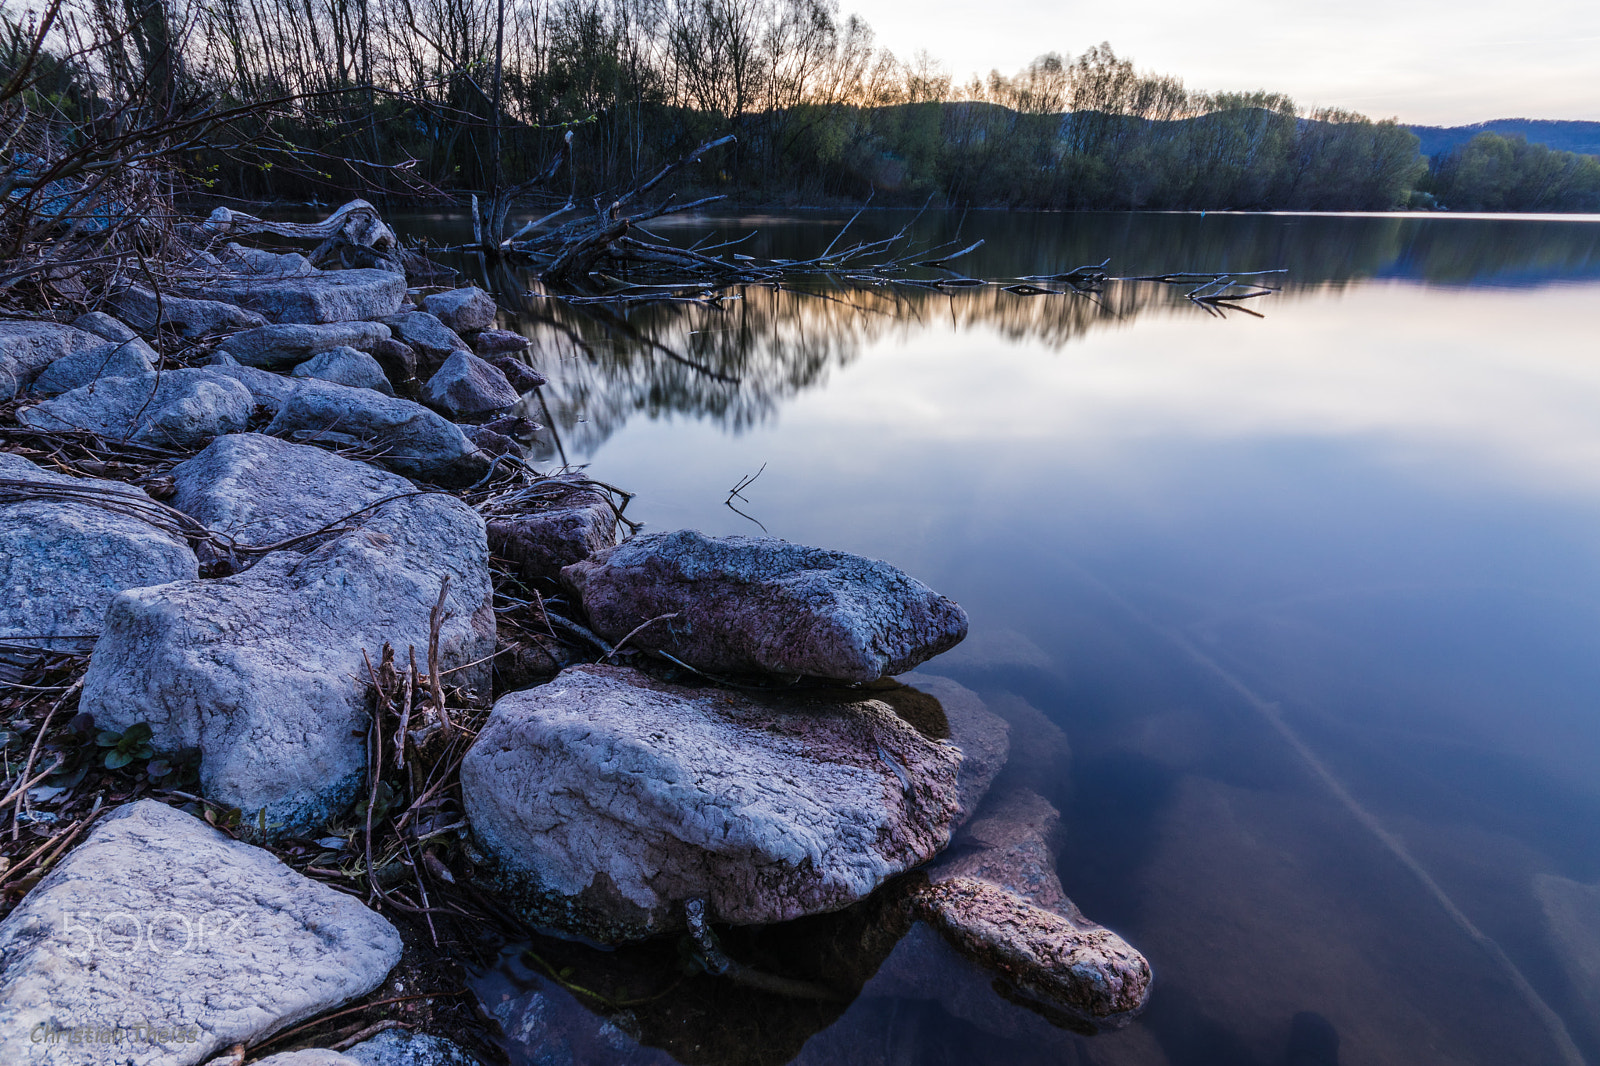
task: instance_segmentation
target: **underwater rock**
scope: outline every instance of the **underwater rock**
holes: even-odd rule
[[[890,564],[843,552],[792,544],[775,538],[709,537],[692,529],[642,535],[563,570],[563,579],[576,590],[596,632],[614,641],[652,618],[675,613],[671,621],[652,625],[633,639],[637,647],[664,651],[698,669],[734,673],[760,672],[861,682],[907,671],[960,642],[968,628],[964,610]]]
[[[365,657],[376,663],[385,642],[399,650],[429,647],[429,617],[446,576],[451,583],[438,645],[444,669],[481,664],[453,675],[452,683],[487,692],[487,665],[480,663],[495,650],[495,625],[483,522],[472,509],[449,495],[432,493],[388,502],[363,518],[357,527],[304,553],[273,551],[243,573],[207,581],[181,581],[123,592],[112,600],[84,682],[80,706],[105,728],[124,729],[139,721],[150,725],[157,750],[200,749],[204,795],[242,810],[247,821],[266,820],[270,834],[309,832],[344,810],[365,778],[369,698]]]
[[[1006,765],[1011,750],[1010,727],[1006,721],[992,712],[977,694],[950,679],[921,673],[914,673],[898,678],[902,683],[936,700],[945,718],[950,740],[961,750],[958,799],[960,811],[957,820],[958,825],[966,823],[977,809],[997,776]],[[905,717],[900,707],[895,710]]]
[[[237,1043],[253,1043],[365,993],[380,984],[401,955],[401,939],[390,923],[354,899],[289,869],[268,851],[229,838],[197,818],[153,800],[142,800],[111,811],[0,923],[0,1062],[77,1064],[101,1058],[116,1040],[115,1062],[135,1066],[189,1066]],[[81,1038],[85,1029],[98,1034],[92,1045]]]
[[[569,668],[547,685],[501,697],[461,768],[463,795],[475,838],[491,859],[499,886],[533,921],[613,942],[684,927],[684,903],[704,899],[708,920],[741,925],[778,922],[849,906],[892,876],[930,859],[946,845],[956,812],[959,753],[953,746],[928,739],[867,693],[845,690],[762,697],[666,685],[630,669],[595,665]]]

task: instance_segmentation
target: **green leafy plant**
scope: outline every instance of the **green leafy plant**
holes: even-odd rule
[[[102,730],[98,735],[96,742],[100,748],[108,749],[103,757],[103,765],[108,769],[119,769],[136,761],[144,761],[153,758],[155,753],[149,742],[153,732],[149,725],[141,722],[133,724],[121,733],[110,730]]]

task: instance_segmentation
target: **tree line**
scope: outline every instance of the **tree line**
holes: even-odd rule
[[[1600,207],[1600,161],[1486,134],[1432,162],[1419,154],[1417,138],[1395,122],[1334,109],[1304,110],[1280,93],[1198,93],[1171,77],[1144,72],[1103,44],[1074,57],[1046,54],[1019,72],[958,84],[926,54],[904,62],[876,44],[869,26],[828,0],[53,0],[24,10],[25,0],[0,0],[0,85],[0,119],[23,132],[5,138],[12,168],[19,150],[44,156],[116,112],[119,122],[179,122],[208,114],[229,116],[197,142],[162,156],[185,190],[257,200],[331,200],[349,193],[429,199],[504,188],[548,172],[560,152],[570,152],[543,192],[557,202],[628,187],[707,140],[733,133],[737,140],[701,160],[693,183],[745,203],[873,202],[1064,209],[1385,209],[1419,205],[1468,210],[1594,210]]]

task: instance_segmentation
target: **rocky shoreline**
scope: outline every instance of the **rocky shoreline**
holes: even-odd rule
[[[439,923],[544,930],[607,945],[678,943],[699,981],[802,1007],[788,1056],[859,995],[928,1000],[996,1035],[1037,1040],[1125,1025],[1149,997],[1150,966],[1117,935],[1085,919],[1061,889],[1051,842],[1059,816],[1010,752],[1013,729],[1054,729],[1037,714],[1008,721],[952,680],[908,673],[964,639],[962,608],[886,562],[770,539],[634,530],[621,493],[570,471],[539,473],[522,460],[522,399],[543,384],[528,339],[498,327],[496,302],[480,289],[411,285],[419,266],[359,201],[310,257],[235,243],[248,229],[223,211],[188,227],[195,254],[162,288],[127,279],[74,321],[0,319],[0,682],[5,710],[0,943],[0,1061],[53,1063],[173,1064],[262,1062],[282,1066],[496,1061],[582,1041],[497,1007],[471,1040],[440,1016],[376,1008],[411,998],[396,968],[410,952],[437,971],[452,957]],[[782,939],[809,921],[854,946],[795,977],[741,955],[749,929]],[[688,1053],[666,1019],[589,990],[590,1028],[632,1018],[624,1043]],[[357,1033],[316,1023],[370,1001]]]

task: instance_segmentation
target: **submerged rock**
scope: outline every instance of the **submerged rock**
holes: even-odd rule
[[[257,276],[221,276],[208,282],[207,289],[263,316],[273,323],[326,323],[372,321],[398,314],[404,305],[406,284],[404,276],[380,269],[361,269],[316,271],[308,275],[291,277]]]
[[[293,368],[292,377],[312,377],[355,388],[368,388],[392,397],[394,390],[382,367],[373,356],[348,346],[341,346],[321,353]]]
[[[267,369],[289,369],[318,353],[344,346],[369,352],[391,337],[389,327],[377,322],[354,321],[323,324],[291,324],[269,325],[240,333],[226,339],[220,347],[231,355],[239,364]]]
[[[453,675],[453,683],[486,691],[487,666],[480,663],[495,649],[495,626],[482,520],[464,503],[439,493],[387,502],[352,530],[305,553],[274,551],[243,573],[208,581],[182,581],[124,592],[113,600],[86,675],[80,706],[106,728],[123,729],[139,721],[150,724],[158,751],[195,747],[202,751],[201,783],[205,796],[242,809],[250,822],[264,816],[271,832],[312,832],[349,805],[365,776],[368,691],[364,652],[375,664],[386,641],[403,655],[409,645],[426,654],[430,615],[446,576],[451,583],[438,647],[443,669],[481,664]]]
[[[244,429],[255,402],[248,388],[216,367],[177,369],[99,380],[17,413],[22,424],[45,430],[86,430],[114,440],[126,439],[158,446],[195,447],[216,436]]]
[[[477,287],[465,287],[426,296],[423,302],[424,309],[458,334],[476,332],[491,328],[495,323],[497,312],[496,303],[490,295]]]
[[[103,349],[107,340],[93,332],[52,322],[26,321],[0,321],[0,399],[10,399],[20,394],[44,368],[63,357]]]
[[[936,700],[947,724],[949,739],[961,750],[958,799],[959,805],[958,824],[966,823],[977,809],[1007,761],[1011,750],[1010,727],[1005,720],[992,712],[977,694],[949,679],[920,673],[899,678],[910,688]],[[897,700],[890,700],[902,717],[908,716]]]
[[[243,545],[261,546],[312,533],[368,505],[394,495],[415,491],[415,486],[402,477],[313,447],[258,434],[242,433],[219,438],[194,457],[174,467],[170,473],[176,489],[167,504],[192,516],[209,529],[230,535]]]
[[[369,389],[356,389],[308,378],[286,399],[265,432],[306,442],[323,440],[337,444],[366,445],[376,450],[373,461],[405,475],[448,485],[466,485],[476,481],[488,470],[488,461],[456,424],[413,401],[386,396]]]
[[[35,396],[52,397],[89,384],[102,378],[136,376],[154,371],[159,357],[144,341],[136,338],[128,341],[108,343],[99,348],[68,355],[54,361],[39,374],[29,389]]]
[[[475,837],[494,863],[499,884],[532,920],[613,942],[683,927],[685,902],[704,899],[708,920],[739,925],[777,922],[848,906],[891,877],[928,859],[945,847],[955,815],[959,754],[952,746],[927,739],[880,702],[846,690],[804,697],[754,699],[719,689],[677,689],[621,667],[585,666],[569,668],[550,684],[502,697],[462,765],[463,795]]]
[[[180,296],[166,292],[159,295],[139,286],[131,286],[111,298],[111,304],[128,324],[147,334],[153,334],[159,328],[169,329],[184,337],[194,337],[246,329],[263,325],[267,321],[262,316],[233,302]]]
[[[528,581],[557,581],[563,568],[586,559],[616,544],[616,509],[603,491],[590,487],[580,479],[553,478],[542,479],[519,501],[520,514],[490,517],[487,526],[490,549],[498,556],[509,560],[519,576]]]
[[[0,638],[64,651],[78,646],[49,639],[83,635],[98,636],[107,604],[121,590],[198,577],[198,561],[185,540],[134,517],[138,508],[151,508],[151,499],[135,487],[114,482],[82,479],[44,470],[20,456],[0,452],[0,479],[95,490],[112,496],[108,506],[57,498],[0,502]],[[116,497],[128,498],[132,506],[117,509]]]
[[[963,609],[889,564],[844,552],[796,545],[773,538],[710,537],[693,530],[642,535],[563,570],[563,578],[577,591],[596,632],[614,641],[649,619],[676,613],[670,623],[656,623],[634,638],[635,646],[662,650],[701,670],[813,676],[848,681],[869,681],[908,670],[960,642],[968,627]]]
[[[354,899],[290,870],[267,851],[233,840],[190,815],[149,799],[115,809],[32,890],[0,926],[0,1062],[74,1064],[101,1058],[81,1039],[84,1030],[120,1032],[114,1061],[135,1066],[183,1066],[202,1062],[236,1043],[252,1043],[374,989],[401,956],[401,938],[389,923]]]
[[[450,355],[424,386],[423,397],[428,403],[454,417],[477,415],[500,410],[514,405],[520,398],[519,392],[510,385],[502,371],[470,352],[458,350]]]

